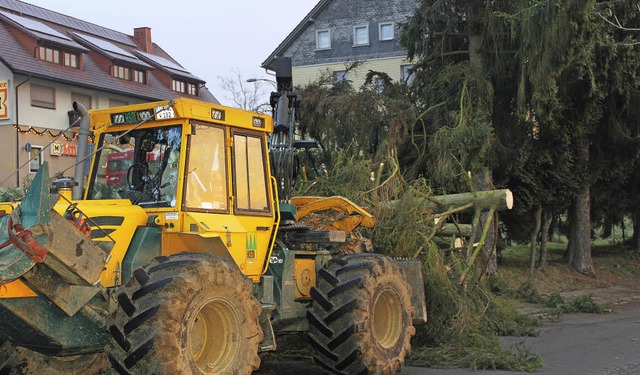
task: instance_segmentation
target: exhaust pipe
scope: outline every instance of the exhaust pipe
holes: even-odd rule
[[[91,133],[89,129],[90,124],[88,111],[82,103],[75,101],[73,103],[73,109],[78,112],[81,118],[80,121],[80,127],[78,133],[78,144],[75,169],[74,174],[74,180],[77,184],[73,189],[72,197],[74,200],[78,200],[82,199],[84,190],[84,174],[86,162],[86,157],[88,145],[88,138]]]

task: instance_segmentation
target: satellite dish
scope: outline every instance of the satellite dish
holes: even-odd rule
[[[32,149],[32,145],[30,143],[26,143],[24,147],[24,149],[26,152],[30,152]]]

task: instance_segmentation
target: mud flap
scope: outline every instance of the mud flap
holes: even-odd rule
[[[394,259],[403,272],[408,283],[411,287],[413,291],[412,296],[412,304],[415,309],[415,313],[413,321],[413,325],[426,324],[427,320],[427,314],[425,294],[424,283],[422,272],[422,266],[419,260],[395,258]]]

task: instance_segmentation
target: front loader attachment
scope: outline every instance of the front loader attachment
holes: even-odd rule
[[[107,260],[107,254],[84,233],[52,209],[59,196],[49,193],[48,169],[46,162],[37,173],[22,202],[10,213],[5,213],[0,218],[0,307],[0,335],[17,345],[28,347],[46,354],[63,354],[81,348],[87,350],[103,346],[103,319],[97,318],[96,313],[84,307],[103,289],[99,284],[99,278]]]

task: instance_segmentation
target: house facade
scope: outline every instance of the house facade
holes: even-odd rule
[[[69,127],[78,118],[71,106],[75,100],[89,109],[99,109],[148,101],[167,100],[178,97],[187,97],[219,103],[205,86],[205,82],[184,68],[151,39],[151,29],[145,27],[137,28],[129,35],[16,0],[0,0],[0,140],[0,187],[20,187],[38,168],[44,161],[48,161],[51,175],[59,171],[66,176],[72,175],[76,152],[77,127]]]
[[[399,45],[401,25],[411,17],[417,8],[417,2],[413,0],[321,0],[262,64],[264,68],[274,70],[274,61],[276,57],[288,57],[292,59],[294,84],[299,85],[315,81],[322,75],[330,75],[335,82],[347,78],[356,86],[362,85],[369,70],[385,72],[395,81],[409,81],[411,64],[406,60],[406,50]],[[357,69],[347,71],[346,67],[355,62],[362,63]]]

